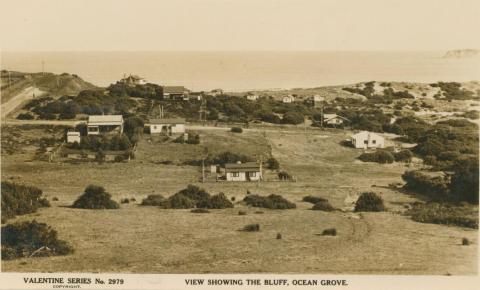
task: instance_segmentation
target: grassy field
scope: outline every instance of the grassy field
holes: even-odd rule
[[[255,129],[236,134],[223,130],[199,130],[201,145],[165,143],[145,138],[139,143],[136,159],[128,163],[107,163],[100,165],[93,163],[72,164],[31,161],[34,150],[22,150],[23,154],[2,155],[2,180],[12,180],[37,186],[43,190],[48,199],[59,197],[50,208],[44,208],[33,214],[15,218],[8,222],[34,219],[47,223],[59,232],[59,237],[71,243],[76,251],[73,255],[2,261],[2,271],[66,272],[187,273],[250,273],[254,272],[283,273],[434,274],[454,274],[469,275],[477,273],[477,230],[450,226],[418,223],[403,214],[406,205],[417,200],[413,197],[388,188],[389,183],[401,182],[401,174],[409,167],[398,163],[383,165],[356,161],[361,151],[339,145],[349,135],[349,131],[316,131],[306,135],[300,130],[288,130],[280,131]],[[213,154],[228,151],[249,155],[267,157],[272,155],[279,160],[281,168],[296,176],[297,182],[274,182],[275,172],[267,172],[268,181],[260,183],[199,182],[201,174],[199,167],[183,165],[185,161],[196,159],[203,154]],[[187,210],[171,210],[140,206],[141,199],[152,193],[170,196],[188,184],[197,184],[211,193],[224,192],[228,198],[236,197],[234,209],[213,210],[208,214],[194,214]],[[88,184],[103,185],[117,202],[122,198],[135,197],[137,203],[123,204],[119,210],[85,210],[68,208]],[[290,210],[269,210],[248,207],[241,203],[248,190],[253,194],[266,195],[276,193],[297,204],[297,208]],[[356,214],[350,211],[359,193],[366,190],[378,192],[386,202],[388,212]],[[333,206],[344,211],[324,212],[309,210],[312,205],[301,201],[306,194],[327,198]],[[238,231],[250,223],[260,223],[260,233]],[[322,230],[333,227],[337,229],[337,237],[321,236]],[[464,236],[474,243],[466,247],[460,244]],[[247,211],[247,215],[238,215],[239,210]],[[277,233],[282,233],[282,239],[276,240]],[[165,166],[165,160],[173,163]]]

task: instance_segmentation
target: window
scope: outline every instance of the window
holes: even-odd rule
[[[364,144],[368,144],[368,140],[366,140],[365,139]]]
[[[233,174],[232,172],[232,177],[239,177],[239,173],[238,172],[234,172]]]
[[[376,144],[376,140],[372,140],[372,144]]]
[[[250,177],[256,177],[256,174],[258,173],[254,172],[250,172],[249,176],[250,174]]]
[[[157,128],[156,124],[155,126],[153,126],[154,129],[158,129]]]

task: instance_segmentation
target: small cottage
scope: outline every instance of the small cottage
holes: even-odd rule
[[[282,102],[285,103],[290,103],[294,102],[295,99],[293,95],[290,95],[283,97]]]
[[[150,133],[153,134],[164,134],[166,135],[181,134],[185,133],[185,123],[186,123],[184,118],[165,118],[163,119],[150,119],[148,125],[150,129]]]
[[[128,77],[124,77],[120,82],[121,82],[129,86],[142,85],[146,84],[146,80],[145,79],[140,77],[136,75],[129,75]]]
[[[71,132],[67,132],[67,143],[73,143],[75,142],[80,143],[81,139],[80,136],[80,132],[76,132],[72,131]]]
[[[249,94],[246,96],[247,100],[254,101],[258,100],[259,99],[259,95],[251,94]]]
[[[113,134],[119,134],[123,133],[123,115],[92,115],[88,117],[87,126],[87,135]]]
[[[370,132],[366,131],[362,131],[362,132],[356,134],[352,136],[351,137],[351,142],[354,148],[360,149],[377,148],[384,148],[384,138],[381,136],[377,134]]]
[[[343,117],[336,114],[325,114],[324,113],[323,118],[324,125],[331,126],[340,126],[344,124],[345,122],[349,122],[349,119]]]
[[[189,91],[183,86],[164,86],[163,89],[163,99],[180,100],[188,100],[189,98]]]
[[[225,164],[225,177],[227,181],[258,181],[262,179],[262,169],[260,164],[256,162],[248,162],[244,163],[229,163]]]

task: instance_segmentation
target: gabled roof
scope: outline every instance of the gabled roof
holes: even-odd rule
[[[90,115],[88,118],[88,124],[96,124],[111,123],[115,123],[122,124],[123,122],[123,116],[121,115]]]
[[[367,131],[362,131],[358,133],[351,136],[351,138],[355,139],[360,138],[369,138],[376,137],[384,139],[385,138],[377,134]]]
[[[163,89],[163,93],[172,94],[183,94],[186,90],[184,86],[164,86]]]
[[[336,118],[340,118],[347,121],[351,121],[350,120],[346,118],[336,114],[324,114],[324,121],[326,121]]]
[[[256,171],[260,171],[260,164],[256,162],[247,162],[243,163],[229,163],[225,164],[225,171],[228,172],[243,172]]]
[[[184,118],[164,118],[162,119],[151,119],[149,120],[149,124],[185,124],[186,122]]]

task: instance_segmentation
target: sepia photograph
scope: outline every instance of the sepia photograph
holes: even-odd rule
[[[315,275],[395,276],[478,276],[480,73],[480,2],[472,0],[361,0],[241,0],[136,0],[40,0],[0,1],[1,135],[1,274],[30,273],[19,278],[25,287],[43,286],[57,288],[91,287],[101,282],[80,274],[156,274],[182,274],[185,288],[195,282],[187,275],[265,274],[285,275],[289,280],[266,280],[250,286],[341,286],[340,280],[322,280]],[[244,280],[211,279],[198,287],[235,285]],[[70,278],[39,278],[41,273],[70,273]],[[125,288],[123,277],[105,283]],[[290,280],[297,275],[310,275],[308,280]]]

